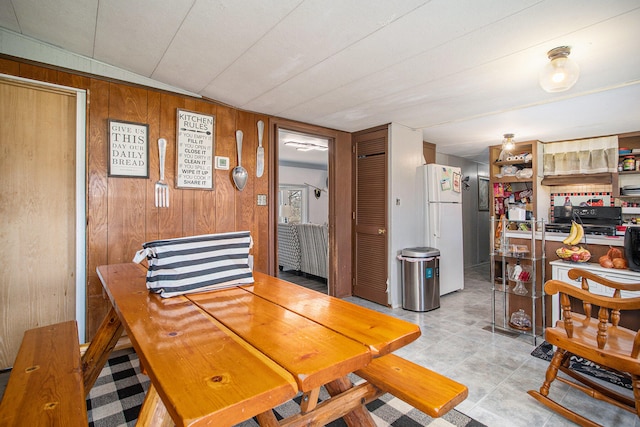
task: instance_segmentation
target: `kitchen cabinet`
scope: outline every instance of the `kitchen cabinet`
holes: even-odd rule
[[[624,195],[622,191],[623,187],[631,185],[636,186],[640,186],[640,169],[637,167],[627,171],[619,169],[618,173],[613,175],[612,192],[612,196],[621,198],[624,201],[635,203],[640,202],[640,195]],[[640,150],[640,131],[618,135],[618,145],[619,149],[627,148],[631,150]],[[635,157],[636,161],[640,160],[640,153],[633,153],[629,154],[619,154],[619,165],[624,161],[625,157],[632,155]]]
[[[491,220],[492,229],[497,229],[500,233],[493,233],[491,237],[491,257],[492,311],[492,330],[510,331],[528,335],[532,338],[533,344],[537,345],[537,338],[542,337],[545,326],[545,301],[543,287],[545,280],[545,241],[544,220],[533,219],[515,222],[519,229],[524,231],[521,238],[508,237],[509,233],[505,231],[508,224],[513,222],[505,218],[497,219],[492,215]],[[514,316],[526,316],[526,322],[518,321]]]
[[[430,143],[426,141],[423,141],[423,155],[425,160],[425,164],[429,164],[436,163],[436,144]]]

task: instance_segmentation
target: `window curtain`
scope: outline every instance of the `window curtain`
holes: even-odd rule
[[[606,137],[549,143],[543,144],[543,176],[571,175],[578,174],[612,173],[617,170],[618,158],[618,136]]]

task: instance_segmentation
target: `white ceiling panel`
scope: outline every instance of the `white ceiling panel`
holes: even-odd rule
[[[151,76],[162,56],[192,5],[194,0],[139,0],[135,1],[125,0],[109,0],[100,3],[100,11],[97,22],[96,29],[95,58],[101,61],[124,68],[145,76]],[[135,57],[135,61],[130,60]]]
[[[541,91],[537,82],[538,71],[546,62],[545,54],[535,47],[524,51],[525,46],[508,56],[498,44],[493,50],[503,57],[481,64],[489,59],[490,51],[483,55],[492,44],[483,42],[494,34],[482,35],[490,31],[483,29],[468,40],[460,38],[420,56],[365,78],[315,99],[310,103],[281,113],[282,115],[303,116],[314,110],[320,123],[326,124],[348,116],[353,130],[379,123],[382,115],[387,120],[400,120],[405,125],[420,128],[435,123],[474,117],[479,114],[498,113],[540,102],[549,102],[554,97]],[[640,50],[639,28],[630,23],[640,18],[639,10],[631,13],[582,30],[571,35],[569,39],[580,47],[581,40],[593,47],[601,44],[589,41],[603,39],[610,43],[610,51],[590,58],[585,55],[582,59],[582,68],[592,70],[588,78],[578,82],[574,90],[589,92],[603,86],[607,87],[617,81],[628,81],[638,79],[637,57],[629,60],[628,67],[618,67],[612,73],[609,61],[603,60],[608,54],[623,58],[625,52],[618,50],[635,43],[634,51]],[[459,55],[455,60],[447,60],[453,51]],[[443,66],[452,66],[449,77]],[[634,43],[620,39],[627,36],[633,38]],[[467,62],[460,62],[458,58],[466,58]],[[325,111],[328,116],[318,116]]]
[[[234,98],[239,106],[245,107],[248,102],[265,93],[265,88],[273,88],[319,63],[331,56],[395,21],[425,1],[396,3],[384,1],[373,2],[369,0],[347,1],[307,0],[290,14],[250,49],[230,67],[217,77],[205,91],[212,98]],[[361,13],[365,8],[368,13]]]
[[[477,19],[478,14],[492,22],[499,21],[502,17],[513,13],[521,7],[521,3],[510,3],[505,7],[500,8],[492,7],[496,3],[487,1],[469,3],[464,5],[443,1],[432,1],[397,20],[357,43],[348,47],[280,86],[247,104],[245,108],[271,111],[275,114],[287,114],[289,109],[300,105],[300,100],[306,98],[310,100],[334,90],[336,98],[357,103],[357,99],[352,98],[353,92],[370,97],[379,90],[393,91],[397,82],[387,86],[387,82],[378,79],[376,72],[387,72],[399,81],[406,81],[397,74],[397,69],[410,69],[404,65],[408,60],[470,32],[485,24]],[[349,90],[351,83],[358,85],[366,76],[375,76],[371,79],[355,88],[352,93],[343,93],[343,89]],[[423,71],[424,63],[414,69],[423,78],[429,78]],[[272,111],[273,104],[285,108],[279,111]],[[332,109],[335,104],[331,102],[327,108]],[[309,85],[308,81],[313,81],[314,85]],[[367,90],[361,89],[364,84]],[[406,84],[413,84],[410,80]]]
[[[430,0],[392,1],[288,0],[145,0],[135,1],[59,0],[51,3],[32,0],[6,0],[0,3],[0,27],[23,35],[47,43],[85,57],[241,108],[347,131],[355,131],[393,121],[423,131],[424,139],[436,144],[439,152],[467,157],[486,156],[486,146],[498,143],[504,132],[514,132],[517,139],[556,140],[640,130],[640,0]],[[548,62],[546,51],[561,45],[572,46],[571,56],[581,67],[581,77],[570,91],[548,95],[538,85],[538,71]],[[14,35],[3,43],[15,54]],[[38,60],[32,49],[23,56]],[[40,56],[45,63],[51,56]]]
[[[234,90],[230,90],[231,96],[211,97],[212,93],[205,89],[208,85],[229,67],[274,26],[298,6],[301,0],[290,0],[273,3],[259,0],[235,1],[214,1],[198,0],[171,43],[152,77],[176,86],[183,87],[224,102],[238,105],[233,95]],[[254,62],[250,68],[259,67]]]
[[[21,33],[37,39],[82,55],[92,57],[93,53],[96,19],[98,12],[98,0],[60,0],[52,1],[30,0],[11,0],[15,11]]]
[[[426,83],[432,82],[439,87],[466,88],[470,78],[484,72],[489,79],[482,79],[484,84],[488,84],[491,90],[499,93],[508,79],[519,79],[523,87],[515,88],[521,90],[526,87],[533,89],[538,97],[546,95],[537,85],[537,72],[546,62],[546,48],[542,49],[528,50],[529,55],[522,55],[522,51],[531,47],[535,39],[524,36],[522,45],[514,47],[512,42],[509,50],[502,44],[495,41],[505,38],[503,29],[513,27],[523,20],[540,36],[536,28],[540,27],[542,21],[528,13],[525,19],[510,18],[503,21],[499,27],[490,26],[466,35],[376,73],[371,74],[356,81],[312,100],[308,106],[300,106],[296,109],[281,111],[280,115],[297,114],[302,107],[302,115],[311,110],[321,117],[329,113],[333,117],[337,117],[344,112],[336,110],[336,105],[361,110],[365,104],[376,104],[378,108],[398,108],[399,106],[384,96],[389,96],[394,99],[411,98],[413,93],[430,94],[435,88]],[[634,17],[629,17],[616,24],[612,28],[627,28],[623,26]],[[626,68],[626,72],[638,73],[634,68]],[[447,84],[446,80],[452,79],[458,82]],[[585,26],[589,23],[579,21],[579,26]],[[521,92],[518,97],[510,97],[519,102]],[[604,27],[598,34],[609,31]],[[529,104],[532,100],[524,100],[523,104]],[[543,35],[549,38],[551,33]],[[532,81],[531,72],[535,76]],[[434,100],[439,99],[428,96]]]
[[[14,10],[13,5],[10,1],[0,1],[0,26],[11,30],[16,32],[20,32],[20,30],[16,14]]]
[[[638,131],[637,121],[640,95],[640,85],[633,85],[628,87],[579,97],[568,97],[557,101],[552,110],[543,105],[538,105],[488,116],[430,127],[423,130],[423,135],[426,141],[446,141],[448,153],[470,158],[483,153],[483,146],[499,144],[504,133],[514,132],[516,141],[523,141],[535,139],[545,142],[573,139]],[[474,129],[486,129],[484,133],[473,132]],[[619,121],[611,120],[611,117],[618,117]]]

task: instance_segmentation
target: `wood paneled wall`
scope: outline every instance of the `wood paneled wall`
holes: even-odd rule
[[[258,179],[255,175],[257,139],[257,120],[269,123],[269,116],[251,113],[206,101],[122,83],[67,72],[4,57],[0,59],[0,73],[88,90],[87,142],[87,340],[91,339],[109,306],[96,273],[96,267],[103,264],[130,262],[143,242],[156,239],[239,230],[249,230],[254,240],[254,268],[258,271],[269,272],[269,249],[270,231],[268,206],[257,206],[257,194],[269,194],[269,164],[267,160],[264,175]],[[248,170],[249,178],[247,185],[241,193],[234,187],[231,177],[231,170],[215,170],[214,191],[170,188],[170,208],[159,209],[154,206],[154,182],[159,179],[157,139],[161,137],[168,139],[166,177],[169,182],[174,182],[175,170],[176,112],[178,108],[216,116],[215,155],[229,157],[231,166],[237,164],[235,130],[243,130],[243,166]],[[116,119],[149,124],[150,179],[107,177],[107,119]],[[263,142],[268,157],[269,153],[269,132]]]

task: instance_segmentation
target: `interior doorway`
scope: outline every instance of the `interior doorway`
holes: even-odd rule
[[[277,275],[285,279],[327,294],[329,293],[328,279],[329,229],[329,148],[330,138],[293,129],[282,127],[278,129],[276,142],[277,146],[277,246],[276,251],[278,263]]]
[[[5,312],[0,323],[0,329],[3,339],[0,348],[0,369],[12,366],[25,330],[67,320],[77,319],[80,339],[84,342],[85,320],[85,244],[85,119],[86,95],[84,91],[3,75],[0,79],[0,121],[5,125],[0,132],[0,148],[3,154],[0,164],[0,198],[3,202],[0,229],[4,244],[0,252],[0,304]]]
[[[351,256],[352,210],[352,142],[350,133],[321,127],[272,116],[269,120],[269,154],[268,161],[270,173],[269,184],[269,223],[271,227],[269,231],[269,250],[268,273],[273,276],[277,276],[278,267],[277,250],[277,231],[279,211],[278,188],[279,183],[278,168],[279,155],[278,138],[279,129],[285,129],[328,139],[328,178],[327,193],[321,192],[321,197],[328,197],[328,293],[333,296],[344,297],[352,295],[352,261]],[[309,193],[310,198],[316,195]]]

